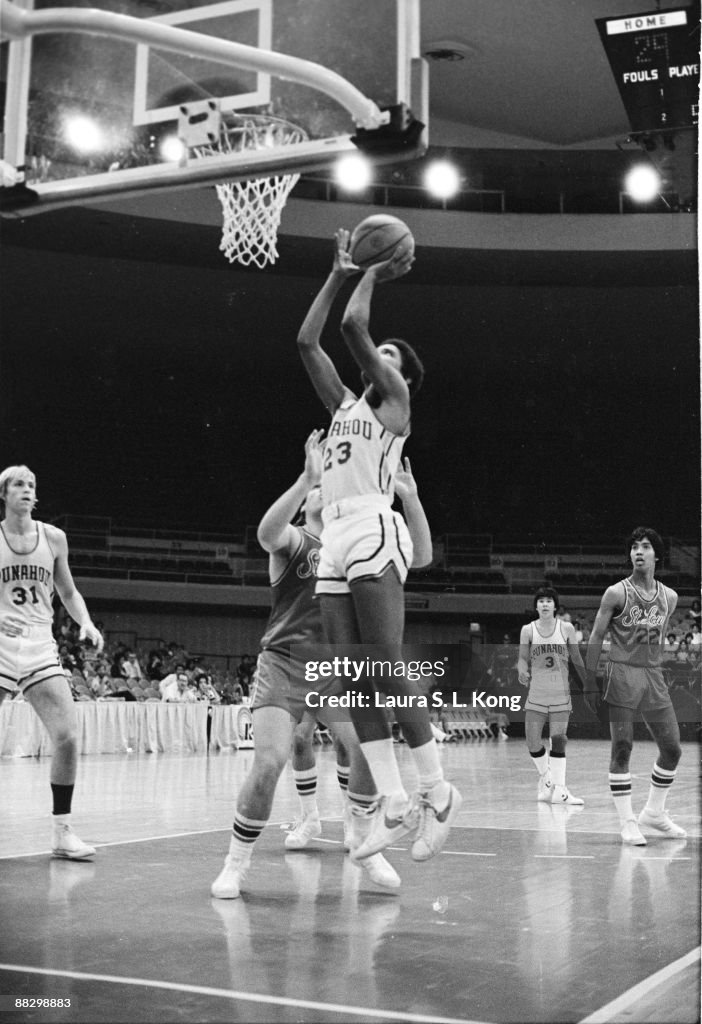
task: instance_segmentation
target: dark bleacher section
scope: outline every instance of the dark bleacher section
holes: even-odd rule
[[[259,587],[268,585],[268,558],[257,542],[255,528],[249,527],[243,535],[167,530],[124,524],[110,520],[68,516],[56,523],[68,532],[71,551],[71,562],[74,574],[103,578],[222,584]],[[542,582],[550,581],[559,592],[585,596],[599,595],[627,571],[625,554],[619,544],[577,545],[568,542],[530,543],[522,538],[502,540],[487,534],[473,535],[447,534],[434,539],[434,557],[431,567],[410,571],[406,589],[411,592],[441,592],[475,594],[529,594]],[[665,567],[658,575],[684,598],[700,596],[700,549],[696,543],[667,537]]]
[[[67,532],[71,551],[71,564],[74,574],[92,577],[173,582],[242,584],[247,561],[245,536],[161,529],[122,523],[108,519],[68,516],[55,523]]]

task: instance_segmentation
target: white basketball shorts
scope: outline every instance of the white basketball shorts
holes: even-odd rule
[[[24,691],[34,684],[55,676],[66,677],[59,660],[58,649],[49,629],[48,634],[46,628],[29,627],[24,634],[17,637],[0,636],[0,688],[13,693],[19,690]]]
[[[321,537],[320,561],[317,572],[316,594],[349,594],[349,582],[381,576],[390,565],[394,566],[402,583],[405,582],[413,556],[413,546],[404,518],[391,508],[388,500],[380,496],[371,495],[345,499],[327,506],[322,515],[324,526]]]

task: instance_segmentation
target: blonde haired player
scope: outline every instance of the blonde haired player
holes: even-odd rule
[[[96,850],[82,842],[72,830],[70,817],[77,762],[77,724],[73,700],[52,633],[53,615],[53,596],[55,590],[69,614],[80,626],[80,640],[88,640],[101,650],[104,640],[92,621],[83,598],[75,586],[68,563],[68,547],[65,533],[55,526],[34,520],[32,515],[36,502],[36,478],[26,465],[9,466],[0,473],[0,501],[4,506],[4,517],[0,523],[0,701],[19,690],[37,714],[48,732],[53,748],[50,777],[53,798],[52,855],[80,861],[94,856]]]
[[[529,688],[525,709],[525,729],[527,746],[532,760],[539,774],[537,797],[539,801],[562,805],[583,806],[584,800],[571,794],[566,785],[566,760],[567,728],[572,708],[569,680],[569,663],[573,664],[584,681],[584,666],[577,643],[573,624],[556,618],[559,602],[558,594],[552,587],[542,586],[534,594],[534,609],[538,617],[521,628],[518,667],[519,683]],[[546,751],[542,739],[545,722],[549,723],[550,753]]]

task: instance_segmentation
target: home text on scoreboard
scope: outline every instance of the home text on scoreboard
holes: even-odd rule
[[[595,20],[630,123],[632,133],[663,132],[695,127],[698,123],[700,60],[700,5],[698,0],[689,7]]]

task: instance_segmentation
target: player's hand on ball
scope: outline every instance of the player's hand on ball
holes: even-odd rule
[[[410,271],[415,259],[413,250],[399,250],[388,260],[371,266],[367,271],[374,274],[376,281],[380,282],[389,280],[393,280],[405,275]]]
[[[349,276],[360,273],[361,269],[354,264],[349,251],[350,233],[347,229],[339,229],[335,234],[335,245],[334,270],[344,276]]]

